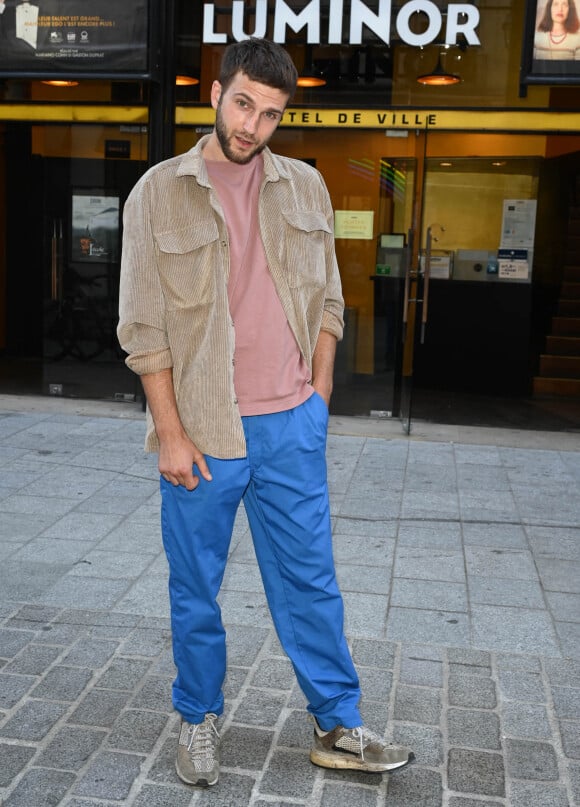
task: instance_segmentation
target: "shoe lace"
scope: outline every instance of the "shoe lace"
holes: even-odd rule
[[[217,715],[209,713],[201,724],[191,724],[188,729],[189,739],[187,747],[193,763],[196,759],[208,761],[213,760],[215,743],[220,736],[214,722],[217,720]]]
[[[384,745],[383,740],[374,732],[364,726],[353,728],[351,731],[353,739],[360,744],[360,755],[362,760],[364,760],[364,749],[372,743],[376,743],[380,745]]]

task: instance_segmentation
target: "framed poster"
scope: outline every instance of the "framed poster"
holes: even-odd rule
[[[580,0],[527,0],[521,70],[521,84],[580,84]]]
[[[74,189],[72,195],[71,210],[70,258],[72,262],[107,263],[116,263],[119,259],[120,196],[115,193],[101,189]]]
[[[89,3],[82,0],[0,0],[0,77],[10,77],[13,73],[48,76],[93,74],[132,75],[145,76],[148,72],[149,0],[93,0]]]

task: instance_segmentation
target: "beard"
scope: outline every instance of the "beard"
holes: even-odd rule
[[[222,151],[224,155],[229,161],[242,165],[250,162],[254,156],[262,152],[266,145],[266,142],[256,143],[254,148],[249,152],[239,153],[235,151],[232,142],[234,135],[228,133],[221,111],[221,99],[216,109],[215,132]],[[248,136],[244,135],[244,139],[249,140]]]

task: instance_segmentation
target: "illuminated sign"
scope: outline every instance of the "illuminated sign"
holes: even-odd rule
[[[273,15],[273,41],[285,44],[287,28],[296,33],[306,28],[306,44],[342,44],[344,23],[348,19],[348,45],[363,44],[363,25],[386,44],[390,45],[392,0],[378,0],[378,9],[376,13],[361,0],[350,0],[350,18],[344,12],[344,0],[329,0],[326,30],[321,31],[321,0],[310,0],[301,10],[296,11],[283,0],[275,0]],[[394,19],[396,31],[400,40],[408,45],[422,47],[436,40],[444,28],[446,45],[456,45],[461,34],[470,46],[481,44],[476,32],[480,17],[477,6],[467,3],[449,3],[443,11],[431,0],[409,0],[398,9]],[[268,18],[268,0],[255,0],[255,10],[247,8],[245,0],[233,0],[231,14],[231,37],[238,42],[253,36],[263,38],[267,35]],[[205,3],[203,9],[203,44],[227,44],[228,32],[216,31],[216,17],[219,12],[221,18],[224,10],[213,3]],[[418,13],[425,15],[427,19],[427,28],[419,33],[412,30],[410,23],[412,16]],[[245,21],[252,14],[254,18],[253,30],[245,31]]]

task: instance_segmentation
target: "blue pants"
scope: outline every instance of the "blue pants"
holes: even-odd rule
[[[173,686],[173,706],[190,723],[200,723],[207,712],[223,713],[222,687],[226,671],[226,636],[217,599],[224,574],[236,512],[243,498],[268,603],[280,642],[291,661],[309,708],[325,731],[339,724],[349,728],[362,724],[358,706],[360,695],[359,683],[343,633],[343,604],[336,580],[333,558],[325,456],[328,412],[323,399],[315,393],[302,405],[284,412],[243,418],[248,453],[244,459],[224,460],[206,457],[213,478],[212,482],[201,480],[194,492],[161,479],[163,540],[170,568],[169,585],[174,657],[178,673]]]

